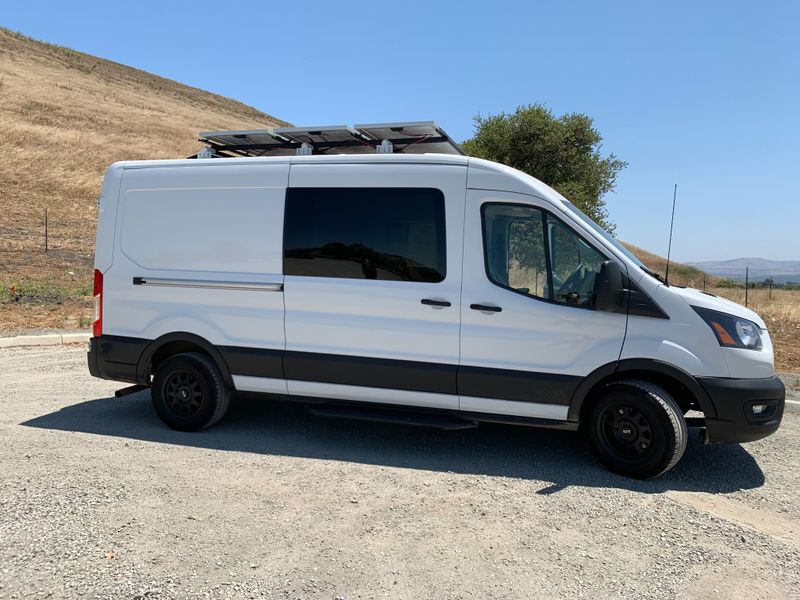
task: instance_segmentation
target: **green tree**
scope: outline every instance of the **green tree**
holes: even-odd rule
[[[730,289],[736,287],[736,282],[732,279],[723,277],[718,279],[716,286],[717,288]]]
[[[606,230],[613,233],[615,227],[609,220],[603,196],[614,189],[617,175],[628,164],[612,154],[604,157],[600,152],[602,137],[593,124],[593,120],[586,115],[574,113],[557,117],[543,104],[520,106],[514,113],[475,117],[476,134],[461,145],[469,155],[502,163],[527,173],[546,183],[565,196]]]

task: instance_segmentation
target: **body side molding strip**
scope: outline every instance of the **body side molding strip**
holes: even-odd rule
[[[170,287],[216,289],[243,290],[281,292],[283,291],[283,283],[277,283],[244,282],[211,280],[179,279],[142,277],[133,277],[133,285],[140,285]]]

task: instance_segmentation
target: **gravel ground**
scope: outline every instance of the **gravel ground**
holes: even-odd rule
[[[0,350],[0,593],[0,598],[286,598],[290,599],[423,598],[800,598],[800,508],[796,501],[800,480],[800,411],[792,404],[779,431],[771,438],[743,446],[703,446],[693,440],[682,462],[663,478],[640,483],[610,474],[593,462],[577,434],[496,425],[456,433],[314,418],[292,403],[236,399],[224,421],[207,432],[187,434],[167,430],[151,410],[148,392],[113,399],[117,384],[89,377],[82,346]]]

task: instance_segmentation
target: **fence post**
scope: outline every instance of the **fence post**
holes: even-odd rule
[[[749,279],[749,265],[746,269],[745,291],[745,307],[749,306],[748,305],[748,301]]]
[[[768,297],[770,301],[772,297],[772,293],[773,283],[770,279],[769,286],[769,295]]]
[[[48,251],[49,234],[48,221],[48,213],[49,209],[50,208],[46,207],[45,212],[45,253],[49,252]]]
[[[706,291],[706,275],[704,272],[703,277],[703,291]]]

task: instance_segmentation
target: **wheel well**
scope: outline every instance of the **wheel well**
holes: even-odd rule
[[[174,332],[156,339],[145,349],[139,360],[137,368],[138,381],[149,386],[153,374],[165,360],[172,356],[183,353],[194,352],[200,353],[209,357],[219,370],[224,383],[229,389],[234,389],[233,379],[225,358],[218,348],[203,338],[194,334],[186,332]]]
[[[208,353],[200,346],[192,342],[183,340],[175,340],[167,343],[158,348],[151,358],[148,368],[148,374],[152,376],[163,362],[172,356],[183,353],[192,352],[197,352],[202,353],[208,356]]]
[[[585,422],[585,416],[599,396],[599,391],[605,386],[612,382],[629,379],[643,380],[658,386],[667,392],[676,402],[684,414],[690,410],[699,411],[703,410],[695,394],[681,382],[667,374],[648,370],[627,370],[612,374],[596,383],[587,394],[581,406],[580,417],[580,423]]]

